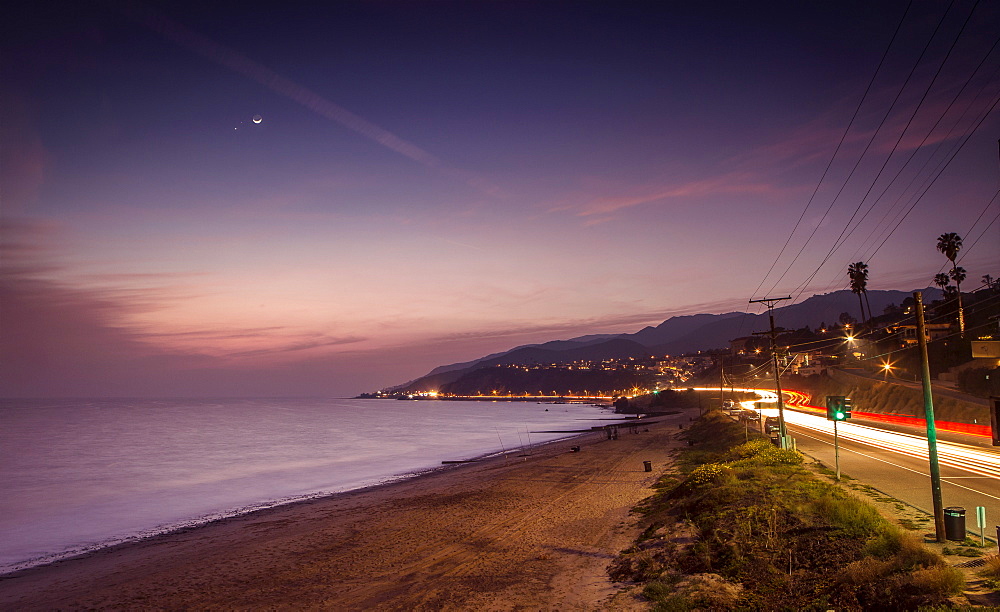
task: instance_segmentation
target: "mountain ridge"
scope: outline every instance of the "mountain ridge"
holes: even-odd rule
[[[556,340],[538,344],[523,345],[476,359],[437,367],[424,376],[389,389],[390,391],[419,387],[435,388],[458,379],[464,374],[479,368],[514,363],[545,363],[603,359],[656,354],[677,354],[722,348],[731,340],[769,328],[768,313],[729,312],[718,314],[704,313],[672,317],[655,326],[648,326],[636,332],[619,334],[590,334],[566,340]],[[799,329],[837,323],[841,313],[846,312],[857,318],[859,314],[858,296],[846,289],[812,296],[801,302],[773,309],[776,324],[785,329]],[[900,290],[870,290],[867,297],[873,311],[879,314],[892,304],[900,304],[914,293]],[[942,292],[934,287],[921,290],[929,299],[938,299]]]

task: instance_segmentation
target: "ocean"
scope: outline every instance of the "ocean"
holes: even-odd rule
[[[525,402],[411,401],[342,399],[309,399],[109,400],[0,400],[0,573],[42,564],[114,544],[280,504],[383,483],[441,467],[441,463],[520,449],[573,434],[539,432],[579,430],[607,423],[614,415],[593,405]]]

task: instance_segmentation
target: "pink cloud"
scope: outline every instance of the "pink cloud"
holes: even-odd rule
[[[614,212],[667,200],[686,199],[698,199],[729,195],[748,194],[764,194],[775,195],[788,191],[784,187],[761,180],[760,175],[747,171],[732,171],[720,175],[688,181],[681,181],[635,189],[629,189],[627,194],[610,195],[589,198],[576,196],[567,196],[552,204],[547,209],[549,213],[575,211],[575,215],[584,218],[587,225],[593,225],[607,221]],[[611,191],[614,187],[607,185],[596,184],[587,189],[591,191],[598,190]]]
[[[581,216],[602,215],[609,214],[618,210],[669,199],[682,198],[701,198],[710,196],[753,193],[760,194],[774,193],[780,190],[774,186],[760,182],[748,173],[735,172],[711,178],[662,186],[654,190],[632,196],[606,197],[595,199],[583,205],[577,214]]]
[[[281,395],[327,394],[348,388],[355,392],[377,384],[384,371],[376,372],[377,354],[364,358],[324,354],[321,349],[363,341],[356,337],[330,337],[319,334],[305,341],[291,341],[278,329],[223,330],[187,333],[188,339],[205,343],[236,337],[267,338],[268,348],[224,355],[211,355],[193,348],[198,342],[172,346],[169,333],[144,332],[124,324],[138,308],[111,292],[73,288],[33,277],[25,270],[0,273],[0,301],[3,305],[0,339],[0,397],[92,396]],[[372,365],[372,371],[358,371],[361,363]]]
[[[156,287],[165,280],[154,274],[99,275],[102,285],[77,285],[54,279],[65,277],[67,270],[56,262],[49,244],[62,234],[57,226],[24,219],[4,219],[0,227],[0,358],[0,396],[147,395],[189,393],[237,393],[225,381],[246,379],[244,372],[265,370],[295,354],[313,355],[325,348],[364,341],[360,337],[302,333],[281,327],[190,330],[144,325],[136,321],[179,297],[170,287]],[[224,347],[247,345],[242,341],[250,339],[252,348],[242,352]],[[280,377],[261,378],[280,386]],[[211,372],[218,376],[218,385],[213,386]],[[326,383],[317,379],[314,390]],[[280,392],[295,392],[286,386]],[[178,276],[166,274],[167,281]],[[192,386],[190,380],[201,381]]]
[[[368,339],[360,336],[331,337],[323,334],[316,334],[313,338],[266,348],[239,352],[228,355],[237,358],[244,357],[271,356],[286,353],[294,353],[337,346],[360,343]]]

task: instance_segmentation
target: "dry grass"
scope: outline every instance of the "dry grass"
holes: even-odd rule
[[[982,577],[990,579],[1000,580],[1000,555],[995,555],[986,559],[985,560],[985,566],[978,572]]]
[[[961,592],[965,584],[965,578],[961,571],[953,567],[945,565],[939,565],[913,571],[910,575],[910,584],[915,590],[932,596],[945,597]]]

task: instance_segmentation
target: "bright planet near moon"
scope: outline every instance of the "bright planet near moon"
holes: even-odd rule
[[[262,117],[259,115],[254,115],[252,121],[256,124],[260,124],[262,121]]]

